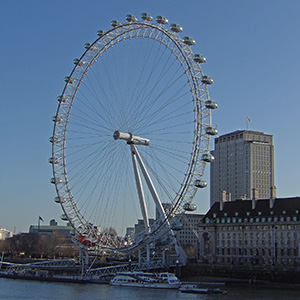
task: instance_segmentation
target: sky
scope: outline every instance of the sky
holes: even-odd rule
[[[206,55],[207,62],[203,68],[207,74],[214,78],[214,85],[209,88],[210,96],[220,105],[213,113],[213,125],[217,126],[220,135],[241,129],[257,130],[274,136],[275,154],[275,184],[277,188],[277,197],[289,197],[300,196],[300,181],[299,176],[300,162],[299,155],[300,141],[299,137],[300,123],[300,54],[300,0],[254,0],[250,1],[236,0],[191,0],[181,1],[157,0],[147,1],[129,0],[125,1],[119,0],[104,1],[100,0],[1,0],[0,5],[0,39],[1,51],[0,62],[1,66],[0,77],[0,135],[1,139],[0,156],[0,227],[16,232],[27,232],[30,225],[37,224],[40,215],[47,225],[51,219],[56,219],[61,225],[60,217],[62,210],[53,200],[55,196],[55,189],[50,183],[52,172],[48,159],[51,155],[51,145],[47,139],[52,135],[53,123],[50,118],[55,114],[57,106],[56,97],[62,92],[64,85],[64,77],[70,73],[73,67],[73,58],[80,57],[84,50],[83,44],[94,41],[97,37],[96,32],[100,29],[108,30],[113,19],[125,22],[125,16],[130,13],[136,15],[140,19],[141,12],[147,12],[154,16],[161,15],[166,16],[170,23],[179,23],[184,29],[183,34],[192,36],[196,41],[192,51]],[[209,187],[196,196],[195,202],[199,213],[205,213],[209,208]],[[209,183],[209,167],[205,176]],[[248,116],[251,120],[247,123]]]

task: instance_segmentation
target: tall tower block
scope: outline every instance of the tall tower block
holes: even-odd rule
[[[260,199],[267,199],[276,197],[274,183],[274,155],[273,136],[262,132],[243,130],[239,130],[234,132],[223,135],[215,139],[215,146],[212,152],[215,159],[210,166],[211,170],[210,175],[210,202],[211,206],[218,201],[228,201],[242,198],[251,199],[254,194]]]

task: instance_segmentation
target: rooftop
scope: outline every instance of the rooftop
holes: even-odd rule
[[[275,216],[281,216],[286,215],[291,216],[300,214],[300,197],[294,197],[290,198],[281,198],[271,199],[247,200],[243,200],[239,199],[235,201],[223,202],[223,208],[221,208],[220,202],[214,203],[210,210],[209,210],[205,216],[207,218],[234,217],[236,216],[241,217],[254,217],[258,216],[262,217]]]

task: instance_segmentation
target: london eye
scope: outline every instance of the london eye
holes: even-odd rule
[[[53,175],[51,181],[55,186],[57,195],[54,200],[61,205],[63,212],[62,219],[70,222],[74,229],[76,239],[87,246],[109,251],[125,251],[139,247],[144,244],[165,240],[175,243],[174,231],[178,225],[176,216],[188,211],[193,211],[197,208],[193,201],[198,188],[205,188],[207,184],[203,179],[206,164],[214,159],[209,150],[211,136],[217,134],[217,129],[212,126],[211,111],[218,106],[209,96],[208,87],[214,80],[202,72],[202,66],[206,61],[205,57],[192,51],[195,46],[195,40],[189,36],[181,36],[183,29],[179,24],[169,23],[166,17],[159,16],[154,19],[150,14],[142,13],[140,20],[132,15],[127,15],[124,23],[114,20],[109,30],[98,30],[95,41],[85,44],[83,54],[74,60],[74,66],[70,74],[65,77],[65,84],[61,94],[57,97],[58,105],[56,113],[52,119],[54,123],[53,134],[50,139],[52,146],[52,155],[49,161],[52,165]],[[125,231],[132,226],[140,220],[140,230],[132,237]]]

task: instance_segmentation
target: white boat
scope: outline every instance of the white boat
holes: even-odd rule
[[[114,286],[133,287],[151,288],[162,289],[177,289],[180,287],[181,283],[177,277],[172,273],[166,273],[168,272],[158,274],[142,272],[121,272],[116,275],[109,283]]]

